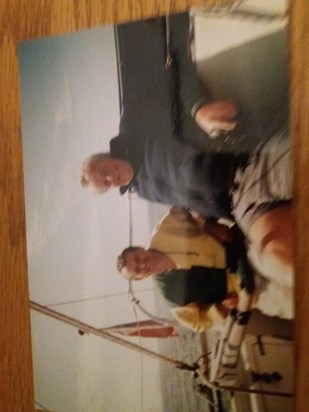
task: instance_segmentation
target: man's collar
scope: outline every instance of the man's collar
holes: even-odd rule
[[[124,185],[126,186],[121,186],[119,189],[120,195],[124,195],[128,190],[129,189],[129,185]]]
[[[136,190],[134,184],[135,178],[133,178],[129,184],[122,186],[119,188],[120,195],[122,195],[126,193],[128,190],[131,193],[135,191]]]

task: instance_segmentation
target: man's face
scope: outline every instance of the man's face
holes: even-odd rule
[[[107,157],[103,157],[93,165],[88,166],[88,167],[84,174],[90,185],[94,187],[97,191],[102,192],[109,190],[111,188],[115,188],[120,187],[127,184],[132,180],[133,176],[133,169],[129,163],[120,159],[115,159]]]
[[[125,265],[122,269],[121,272],[125,277],[129,279],[140,280],[145,278],[155,273],[156,263],[156,256],[150,251],[146,250],[142,248],[138,248],[137,250],[129,252],[125,254]]]

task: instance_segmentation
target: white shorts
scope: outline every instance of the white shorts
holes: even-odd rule
[[[284,130],[273,137],[261,148],[257,148],[250,156],[245,166],[237,169],[234,177],[233,186],[231,192],[233,213],[235,220],[244,233],[247,234],[249,229],[256,219],[267,211],[271,210],[280,205],[286,203],[292,199],[292,169],[291,146],[287,130]]]

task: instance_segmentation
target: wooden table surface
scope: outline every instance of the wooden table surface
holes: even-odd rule
[[[111,23],[185,10],[194,5],[221,3],[228,1],[142,0],[4,0],[0,2],[1,36],[0,80],[1,84],[0,145],[0,263],[1,267],[0,290],[0,324],[1,330],[0,345],[0,410],[4,412],[34,411],[34,399],[30,333],[25,233],[25,222],[22,163],[20,98],[19,93],[17,45],[20,40],[64,33]],[[291,121],[294,151],[295,187],[294,223],[295,227],[296,283],[296,371],[296,411],[308,411],[307,400],[309,388],[309,243],[307,239],[309,234],[309,156],[309,126],[308,113],[309,91],[309,0],[290,0],[290,64],[291,86]]]

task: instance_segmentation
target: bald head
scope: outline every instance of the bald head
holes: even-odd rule
[[[93,188],[96,192],[103,193],[112,188],[115,188],[123,186],[129,183],[132,179],[134,175],[133,169],[130,163],[121,159],[111,157],[109,153],[97,153],[86,159],[82,165],[81,185],[85,188]]]
[[[117,260],[117,267],[119,271],[125,278],[129,279],[140,280],[149,277],[149,276],[159,274],[169,270],[175,268],[175,264],[169,259],[167,255],[155,249],[144,249],[143,247],[139,247],[133,246],[134,247],[129,247],[123,250]]]

